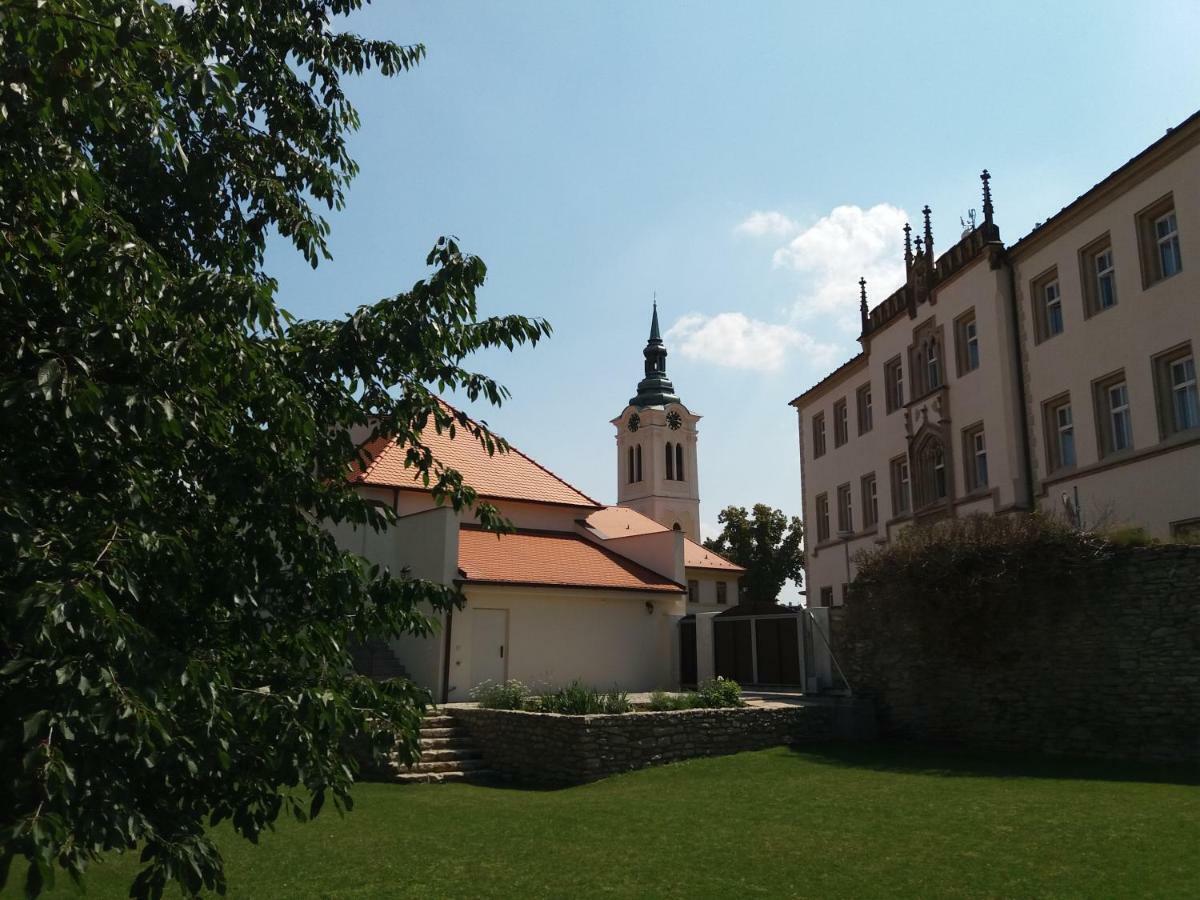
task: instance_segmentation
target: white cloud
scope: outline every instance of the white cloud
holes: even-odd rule
[[[726,312],[711,316],[692,312],[680,318],[669,330],[667,336],[685,357],[725,367],[773,372],[780,370],[790,355],[802,356],[807,362],[823,365],[830,364],[839,352],[835,345],[821,343],[790,325],[769,323],[749,318],[740,312]]]
[[[902,284],[905,277],[902,228],[908,217],[904,210],[882,202],[867,209],[852,205],[839,206],[774,251],[774,265],[800,272],[805,279],[793,308],[794,319],[801,320],[833,314],[841,326],[856,333],[859,327],[858,302],[860,277],[867,278],[869,303],[873,306],[884,299]]]
[[[735,233],[747,234],[756,237],[769,235],[782,237],[793,234],[799,230],[799,224],[783,214],[773,211],[755,211],[735,227]]]

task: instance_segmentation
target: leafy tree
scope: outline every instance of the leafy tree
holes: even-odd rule
[[[504,446],[438,406],[430,387],[501,403],[507,391],[463,362],[480,348],[536,342],[550,332],[545,322],[518,317],[478,318],[475,299],[486,267],[447,238],[439,239],[426,261],[431,273],[410,289],[333,321],[296,321],[277,304],[276,283],[262,268],[269,234],[287,238],[313,266],[328,255],[322,208],[340,208],[355,167],[345,144],[359,117],[343,91],[342,77],[374,69],[390,77],[416,66],[425,50],[338,32],[334,20],[361,7],[363,0],[200,0],[189,10],[149,0],[9,0],[0,11],[0,709],[0,887],[15,856],[30,859],[25,890],[35,895],[64,867],[75,879],[104,850],[144,848],[133,895],[157,895],[173,880],[189,893],[226,887],[220,858],[204,828],[223,819],[252,841],[282,813],[314,817],[327,800],[348,809],[357,747],[399,746],[411,759],[425,693],[407,682],[375,683],[350,673],[349,644],[371,637],[431,631],[426,613],[459,601],[456,590],[408,578],[338,549],[322,522],[385,528],[393,515],[357,496],[345,482],[357,452],[349,434],[395,433],[437,497],[499,529],[505,523],[421,443],[421,428],[467,429],[492,451]]]
[[[751,515],[742,507],[730,506],[720,512],[718,518],[723,530],[718,537],[704,541],[705,547],[746,568],[742,581],[742,600],[752,602],[775,603],[785,582],[789,579],[800,585],[803,578],[804,553],[802,549],[803,525],[797,517],[788,518],[782,511],[763,504],[756,504]]]

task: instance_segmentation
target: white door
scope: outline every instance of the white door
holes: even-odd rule
[[[489,681],[500,684],[507,680],[508,647],[507,642],[508,610],[476,608],[471,611],[472,661],[471,678],[473,686]]]

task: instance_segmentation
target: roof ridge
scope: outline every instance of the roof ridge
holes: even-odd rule
[[[507,446],[509,451],[514,452],[532,464],[571,489],[597,507],[604,507],[600,503],[554,472],[512,444],[505,438],[492,430],[490,426],[482,425],[465,412],[456,408],[439,396],[434,395],[438,402],[448,409],[460,414],[475,425],[485,428],[488,433],[496,437],[500,437]]]

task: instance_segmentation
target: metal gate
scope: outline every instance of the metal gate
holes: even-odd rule
[[[682,686],[693,687],[698,684],[697,660],[696,623],[694,617],[688,616],[681,620],[679,624],[680,632],[680,681]]]
[[[802,655],[801,619],[798,613],[758,616],[735,616],[719,615],[713,621],[713,639],[715,655],[715,671],[718,676],[733,679],[744,685],[804,686],[805,682]]]

